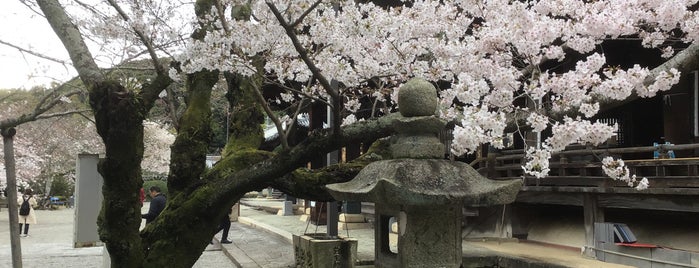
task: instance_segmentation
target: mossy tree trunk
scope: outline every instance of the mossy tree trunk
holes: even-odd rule
[[[95,83],[90,92],[90,102],[94,112],[98,132],[102,138],[105,145],[105,158],[100,160],[97,168],[104,179],[102,192],[104,199],[98,221],[100,239],[105,242],[108,250],[113,257],[112,262],[112,267],[138,267],[143,257],[142,245],[138,229],[141,223],[140,214],[140,205],[138,193],[143,183],[140,170],[140,165],[143,155],[143,128],[142,124],[145,112],[143,105],[134,94],[128,92],[118,83],[111,81]]]

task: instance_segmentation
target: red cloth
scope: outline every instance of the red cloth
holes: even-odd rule
[[[639,243],[615,243],[616,245],[621,246],[631,247],[646,248],[659,248],[659,246],[658,245]]]
[[[140,201],[142,205],[143,205],[145,198],[145,193],[143,188],[141,188],[140,191],[139,201]]]

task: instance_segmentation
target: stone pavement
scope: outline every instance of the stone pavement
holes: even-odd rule
[[[316,226],[299,220],[300,215],[288,216],[279,216],[270,212],[281,209],[283,200],[279,200],[259,198],[249,198],[241,200],[241,216],[238,223],[234,223],[236,230],[246,232],[243,236],[262,236],[267,237],[262,240],[246,237],[244,241],[238,241],[232,234],[237,231],[231,230],[231,237],[235,244],[223,245],[224,249],[230,251],[233,247],[240,248],[248,248],[233,258],[246,259],[245,263],[241,262],[239,267],[265,267],[269,268],[288,267],[293,264],[292,234],[315,233],[322,233],[326,232],[325,226]],[[472,241],[464,242],[463,247],[464,255],[475,260],[484,260],[482,264],[494,259],[499,259],[501,264],[509,263],[509,267],[521,267],[525,265],[529,267],[539,267],[543,263],[552,264],[548,267],[628,268],[629,266],[601,262],[581,256],[580,252],[571,250],[526,243],[520,243],[515,240],[506,241]],[[339,231],[339,236],[348,236],[358,240],[358,256],[360,263],[372,263],[374,256],[374,229],[357,230]],[[275,234],[285,241],[270,238],[270,234]],[[256,230],[265,230],[268,234],[263,234]],[[261,257],[259,251],[265,252]],[[255,230],[250,230],[252,226]]]
[[[38,224],[30,225],[29,236],[21,238],[21,243],[23,264],[24,268],[66,267],[73,268],[102,267],[102,259],[103,247],[73,248],[73,225],[74,209],[61,209],[59,210],[36,210]],[[0,210],[0,268],[12,267],[12,259],[9,230],[9,216],[7,207]],[[194,267],[200,268],[215,267],[235,267],[234,263],[223,252],[217,245],[213,245],[204,252]],[[143,208],[144,214],[147,210],[149,203],[146,203]]]
[[[293,267],[294,259],[291,241],[292,234],[315,233],[322,233],[326,231],[325,226],[316,226],[299,220],[300,216],[279,216],[267,212],[281,209],[282,200],[257,199],[243,199],[239,221],[232,223],[229,238],[233,244],[219,244],[221,233],[215,236],[215,245],[208,247],[194,266],[198,268],[213,267],[276,268]],[[21,238],[23,258],[23,267],[82,267],[102,267],[102,247],[72,248],[73,230],[73,208],[51,211],[37,210],[38,224],[30,226],[29,237]],[[482,241],[484,242],[464,242],[464,255],[476,258],[497,256],[512,259],[521,259],[536,263],[547,262],[559,267],[629,267],[596,261],[582,257],[578,252],[522,243]],[[352,237],[358,240],[358,256],[360,263],[370,263],[374,258],[373,229],[340,231],[340,235]],[[0,267],[12,267],[7,208],[0,210]],[[508,267],[521,267],[516,264]],[[148,202],[143,209],[147,211]],[[372,267],[368,265],[361,267]]]

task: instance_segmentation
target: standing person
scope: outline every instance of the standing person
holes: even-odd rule
[[[32,189],[26,189],[24,195],[18,197],[17,201],[19,208],[19,218],[20,236],[27,237],[30,224],[37,224],[34,207],[37,206],[37,202],[32,193]],[[24,231],[24,234],[21,232]]]
[[[142,214],[142,218],[146,218],[146,224],[152,222],[162,211],[165,207],[166,203],[166,198],[161,192],[160,188],[156,186],[151,186],[149,189],[150,193],[149,194],[152,198],[150,205],[149,210],[147,214]]]
[[[229,244],[233,242],[229,240],[228,241],[228,236],[231,225],[230,217],[229,216],[232,212],[232,207],[228,214],[225,215],[219,225],[218,230],[218,231],[223,230],[222,236],[221,243],[225,244]]]

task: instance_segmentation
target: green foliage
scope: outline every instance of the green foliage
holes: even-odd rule
[[[144,181],[143,186],[144,192],[145,190],[146,197],[145,201],[151,201],[152,198],[150,197],[149,192],[149,188],[152,186],[156,186],[160,188],[162,193],[164,194],[168,192],[167,183],[166,181],[160,180],[150,180],[148,181]]]
[[[68,178],[66,174],[53,173],[55,174],[43,174],[36,179],[28,182],[29,186],[28,188],[33,190],[34,195],[62,196],[68,197],[74,194],[75,185],[74,181]],[[49,180],[52,180],[50,192],[48,193],[45,192],[47,184]],[[20,191],[24,191],[23,187],[20,187]]]
[[[212,90],[211,107],[211,111],[212,115],[210,125],[213,135],[209,147],[208,154],[219,154],[226,144],[227,138],[227,129],[226,125],[229,120],[227,112],[229,111],[227,101],[224,95],[225,91],[223,90]]]
[[[64,176],[54,176],[53,181],[51,188],[51,196],[61,196],[68,197],[74,195],[74,193],[75,185],[73,181],[69,179]]]

